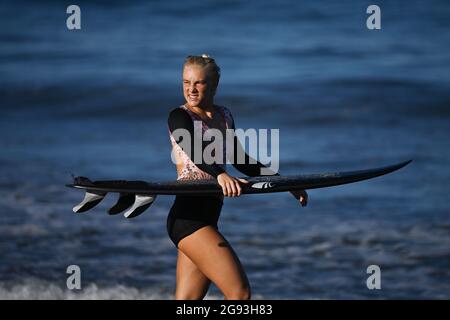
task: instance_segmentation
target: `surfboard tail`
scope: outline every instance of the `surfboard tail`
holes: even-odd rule
[[[130,219],[138,216],[150,207],[156,199],[156,195],[146,195],[132,194],[126,193],[128,194],[120,194],[119,198],[115,205],[108,210],[108,214],[115,215],[127,210],[124,214],[124,217]],[[80,213],[85,212],[93,208],[101,202],[106,196],[107,192],[103,192],[88,190],[86,190],[84,199],[80,203],[73,207],[73,211],[76,213]]]

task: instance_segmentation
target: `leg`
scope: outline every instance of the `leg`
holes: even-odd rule
[[[210,284],[210,281],[197,267],[184,253],[179,250],[178,253],[177,265],[176,278],[176,288],[175,299],[180,300],[197,300],[203,299],[207,292]]]
[[[197,267],[205,276],[215,283],[215,284],[222,292],[226,299],[239,300],[250,299],[250,288],[248,280],[237,256],[230,245],[220,233],[216,229],[211,226],[207,226],[198,230],[192,234],[184,238],[179,242],[178,247]]]

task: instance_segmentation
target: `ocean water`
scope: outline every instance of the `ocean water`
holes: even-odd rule
[[[174,197],[160,195],[152,207],[136,219],[127,220],[120,216],[107,216],[106,209],[115,201],[111,195],[87,214],[73,214],[72,207],[82,199],[82,193],[65,187],[73,174],[103,179],[175,180],[166,123],[169,110],[183,103],[180,78],[182,61],[186,55],[207,53],[214,57],[223,70],[216,102],[231,108],[238,127],[280,129],[280,173],[294,174],[363,169],[414,159],[409,166],[388,176],[334,188],[311,190],[309,206],[302,208],[287,194],[257,195],[226,199],[219,226],[238,254],[246,270],[256,299],[450,299],[450,145],[449,141],[450,123],[450,6],[447,1],[379,1],[382,13],[382,30],[370,31],[365,27],[367,4],[357,1],[305,1],[220,1],[208,3],[188,0],[182,3],[165,1],[102,2],[78,1],[82,12],[82,30],[69,32],[66,27],[66,6],[58,1],[0,2],[0,241],[0,299],[174,299],[176,250],[165,232],[165,221]],[[67,290],[67,266],[79,265],[82,273],[82,290]],[[368,265],[381,267],[381,290],[369,290],[366,285]],[[213,285],[207,299],[222,299],[220,291]]]

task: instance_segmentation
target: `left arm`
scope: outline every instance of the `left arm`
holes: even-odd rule
[[[234,149],[232,161],[232,165],[239,171],[248,176],[252,177],[261,175],[261,168],[268,168],[258,161],[252,158],[246,153],[238,139],[236,135],[234,135],[233,147]],[[299,200],[302,206],[306,206],[308,201],[308,195],[305,190],[297,190],[289,192],[298,200]],[[242,164],[238,160],[238,154],[244,155],[244,160]],[[233,118],[232,129],[235,130],[235,124]],[[275,172],[271,175],[279,176],[281,174]]]

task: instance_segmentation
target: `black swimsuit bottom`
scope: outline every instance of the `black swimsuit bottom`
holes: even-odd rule
[[[218,229],[218,221],[223,204],[223,200],[216,196],[188,195],[177,195],[168,215],[167,222],[167,230],[170,238],[177,248],[179,242],[184,238],[190,235],[202,227],[210,225],[217,229]]]

